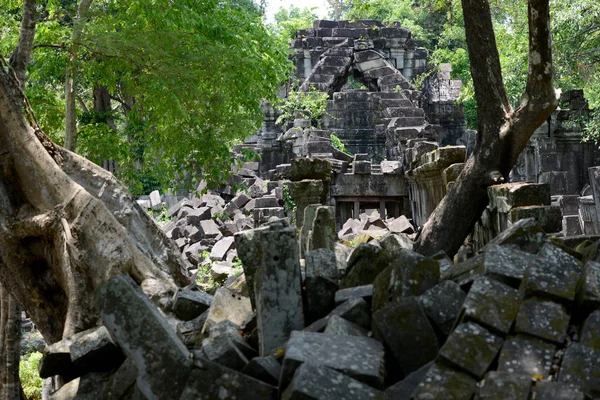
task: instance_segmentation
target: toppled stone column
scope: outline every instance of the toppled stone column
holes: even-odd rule
[[[189,352],[170,326],[130,276],[126,275],[119,275],[112,278],[100,288],[98,299],[103,321],[112,336],[121,348],[136,365],[138,372],[137,385],[140,391],[149,399],[156,399],[179,398],[184,388],[192,368],[192,364]]]
[[[304,328],[304,321],[301,282],[301,276],[295,228],[291,227],[278,230],[260,232],[260,242],[262,255],[261,264],[255,276],[255,298],[260,356],[268,355],[284,344],[292,330],[300,330]]]

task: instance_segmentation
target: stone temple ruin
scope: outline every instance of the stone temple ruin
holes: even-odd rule
[[[442,252],[428,258],[412,250],[416,227],[423,224],[458,176],[473,144],[474,132],[466,129],[462,107],[456,103],[461,83],[450,79],[450,68],[443,66],[427,80],[423,92],[415,90],[408,80],[426,70],[426,51],[400,26],[385,27],[377,21],[316,21],[313,29],[300,31],[292,44],[301,90],[315,89],[329,93],[328,112],[319,130],[300,112],[291,127],[276,126],[277,110],[265,104],[264,128],[243,145],[260,153],[261,159],[236,170],[228,186],[199,197],[160,196],[157,191],[137,203],[156,210],[164,201],[173,220],[161,228],[180,250],[186,271],[195,282],[180,290],[160,311],[127,275],[115,276],[103,286],[97,300],[104,325],[46,347],[39,371],[54,390],[49,399],[323,399],[588,399],[600,397],[600,237],[597,229],[598,173],[596,149],[575,139],[581,135],[571,116],[589,112],[580,91],[564,93],[563,106],[535,135],[511,175],[511,182],[488,187],[489,205],[454,261]],[[221,286],[209,295],[199,274],[206,266]],[[354,156],[332,147],[330,133],[334,132]],[[366,90],[348,89],[349,76],[363,83]],[[234,271],[234,259],[240,259],[243,272]],[[248,191],[233,191],[235,184],[248,186]]]

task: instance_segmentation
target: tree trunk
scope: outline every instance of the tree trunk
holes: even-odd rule
[[[19,305],[6,289],[0,285],[0,326],[2,329],[0,331],[0,398],[8,400],[20,400],[22,393],[19,376],[20,345],[21,335],[21,311]]]
[[[76,81],[77,69],[77,51],[83,28],[83,24],[91,4],[92,0],[81,0],[78,6],[77,14],[74,20],[72,38],[72,44],[70,50],[70,55],[65,76],[65,148],[71,151],[75,151],[77,139],[76,103],[77,89]]]
[[[5,265],[0,270],[0,280],[29,314],[47,340],[51,343],[77,332],[96,326],[99,322],[94,295],[97,288],[112,275],[125,272],[130,274],[150,297],[163,305],[179,284],[186,282],[178,252],[166,237],[132,198],[125,187],[106,171],[92,163],[52,143],[37,127],[32,128],[21,113],[22,98],[16,97],[12,91],[15,81],[3,70],[0,74],[0,143],[6,144],[0,158],[0,258]]]
[[[450,255],[454,255],[472,230],[487,205],[487,186],[504,181],[534,132],[550,115],[558,103],[553,87],[551,46],[549,25],[550,21],[548,0],[529,0],[528,8],[529,30],[529,66],[526,89],[519,107],[514,110],[509,103],[502,80],[502,76],[488,0],[462,0],[467,42],[478,110],[478,130],[475,148],[456,182],[425,223],[415,246],[417,251],[429,255],[441,250]]]

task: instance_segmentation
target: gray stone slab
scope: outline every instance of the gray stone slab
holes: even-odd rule
[[[357,336],[366,337],[368,333],[367,329],[362,328],[357,325],[350,322],[343,318],[336,315],[333,315],[328,321],[324,333],[326,334],[342,336]]]
[[[587,313],[600,308],[600,263],[592,261],[588,261],[584,267],[581,279],[577,290],[576,301],[577,306],[575,312],[580,313]]]
[[[73,363],[86,370],[96,372],[101,372],[108,371],[117,366],[126,359],[119,348],[114,342],[106,328],[102,326],[77,334],[71,339],[71,343],[69,347],[71,359]]]
[[[192,320],[208,310],[214,297],[209,294],[198,290],[192,290],[188,288],[182,288],[174,295],[172,310],[175,315],[181,320],[186,321]]]
[[[600,395],[600,352],[579,343],[573,342],[568,346],[563,358],[558,378],[558,381],[580,388],[582,392],[590,394],[593,399]]]
[[[435,363],[428,371],[424,378],[412,395],[411,399],[420,400],[460,400],[471,399],[476,388],[476,380],[467,374],[462,372],[457,371],[441,364]]]
[[[335,301],[338,305],[354,297],[363,298],[369,305],[371,302],[373,291],[373,284],[368,284],[370,285],[365,285],[343,289],[337,291],[335,295]]]
[[[250,299],[226,288],[219,288],[215,293],[209,311],[204,328],[203,328],[205,332],[222,321],[228,320],[237,325],[242,327],[243,323],[253,314]]]
[[[493,334],[482,327],[474,323],[469,322],[458,325],[456,329],[452,332],[439,352],[439,356],[458,369],[463,370],[479,380],[488,370],[501,348],[503,343],[503,339]]]
[[[380,392],[369,386],[333,369],[320,365],[316,365],[309,363],[303,363],[296,371],[291,383],[283,393],[281,399],[286,400],[362,400],[375,399]]]
[[[543,341],[532,337],[524,336],[511,337],[506,339],[500,353],[497,371],[518,374],[523,374],[529,376],[540,375],[546,378],[549,376],[555,352],[555,345]]]
[[[540,225],[532,218],[525,218],[527,219],[522,219],[513,224],[489,242],[487,246],[514,244],[518,246],[521,250],[532,253],[536,253],[545,242],[545,235]]]
[[[510,330],[519,309],[523,294],[507,285],[487,277],[479,277],[474,282],[463,304],[463,315],[466,320],[471,320],[502,336],[506,335]]]
[[[429,290],[419,297],[419,301],[425,313],[440,331],[445,335],[449,334],[459,315],[464,301],[466,297],[466,293],[461,290],[459,285],[452,281],[444,281]]]
[[[284,357],[280,382],[280,387],[287,387],[298,367],[305,362],[332,368],[375,388],[383,388],[384,376],[384,349],[382,344],[375,339],[352,336],[339,336],[308,332],[302,332],[294,331],[287,344]]]
[[[211,220],[211,209],[208,207],[199,207],[201,208],[188,210],[187,214],[185,216],[186,222],[188,225],[192,225],[198,227],[200,226],[200,222],[206,220]]]
[[[416,371],[408,375],[404,379],[389,387],[385,390],[383,398],[387,400],[409,399],[411,395],[417,388],[424,379],[434,362],[432,362],[425,365]]]
[[[448,277],[461,285],[471,282],[477,277],[481,275],[486,275],[496,280],[515,288],[518,288],[529,264],[536,259],[535,255],[507,246],[490,245],[485,248],[485,252],[475,260],[470,261],[451,267],[449,272],[452,276]]]
[[[478,400],[528,400],[530,391],[532,384],[531,376],[525,375],[512,374],[505,372],[490,371],[485,377],[483,386],[479,389]]]
[[[585,398],[584,394],[578,389],[564,383],[548,381],[540,381],[533,387],[532,394],[532,400],[584,400]]]
[[[271,400],[275,398],[277,392],[276,388],[261,381],[248,376],[205,359],[198,359],[194,361],[199,367],[193,369],[180,397],[165,397],[165,399],[196,400],[237,399],[245,399],[250,398],[258,400]]]
[[[234,238],[230,236],[231,237],[225,237],[218,241],[213,247],[210,254],[210,259],[216,261],[220,261],[224,260],[226,256],[228,251],[234,247]]]
[[[245,355],[239,349],[231,338],[225,335],[221,335],[216,337],[204,340],[202,347],[201,356],[209,360],[237,371],[241,371],[249,362]]]
[[[439,264],[435,259],[428,258],[410,250],[403,249],[393,255],[394,263],[379,274],[374,282],[372,307],[374,312],[380,309],[390,302],[396,301],[400,298],[410,296],[419,296],[437,284],[440,277]]]
[[[190,374],[191,368],[191,363],[188,351],[164,318],[129,275],[119,275],[112,278],[100,287],[98,299],[99,306],[104,324],[121,348],[135,364],[138,370],[138,376],[137,383],[142,393],[149,399],[178,398]],[[168,376],[169,380],[157,380],[156,376]]]
[[[340,287],[345,288],[371,284],[381,272],[391,264],[392,260],[391,256],[380,247],[366,243],[358,245],[350,255],[348,260],[347,275],[342,279]]]
[[[271,385],[278,386],[279,378],[281,371],[281,365],[274,357],[270,356],[266,357],[254,357],[242,371],[242,373]]]
[[[515,332],[520,333],[524,333],[559,344],[564,342],[566,335],[570,317],[567,313],[564,306],[550,301],[544,301],[536,299],[529,299],[522,303],[516,319]]]
[[[396,302],[392,303],[373,314],[373,329],[384,341],[396,358],[404,375],[415,371],[435,358],[439,349],[437,337],[416,297],[406,297],[400,299]]]
[[[589,315],[584,324],[582,328],[581,335],[581,343],[586,346],[594,349],[600,352],[600,310],[597,310]]]
[[[576,259],[557,247],[547,243],[540,249],[537,259],[531,263],[525,274],[524,278],[521,285],[521,289],[526,295],[530,296],[549,297],[569,305],[575,298],[577,285],[581,274],[581,270]]]
[[[256,275],[255,288],[256,309],[259,339],[259,352],[261,356],[265,356],[276,350],[283,345],[293,330],[300,330],[304,328],[304,319],[302,298],[301,277],[295,227],[272,231],[266,231],[261,234],[262,260],[261,265]]]

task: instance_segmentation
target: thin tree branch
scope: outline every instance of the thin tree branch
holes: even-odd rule
[[[470,59],[470,66],[478,112],[478,140],[482,146],[487,146],[490,141],[497,141],[499,128],[512,109],[508,100],[503,82],[498,50],[496,43],[489,4],[488,0],[462,0],[466,38]]]
[[[23,5],[23,10],[18,43],[10,58],[9,64],[18,80],[21,87],[23,87],[27,69],[31,56],[33,41],[35,36],[36,24],[36,0],[24,0]]]

